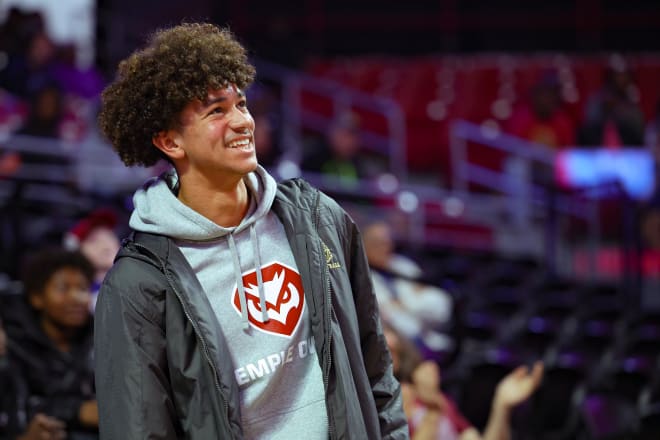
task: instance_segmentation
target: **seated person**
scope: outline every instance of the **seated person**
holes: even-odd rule
[[[94,390],[92,357],[93,327],[89,306],[91,299],[90,287],[94,276],[94,269],[89,261],[79,252],[70,252],[58,249],[48,249],[35,254],[24,268],[23,277],[25,297],[11,305],[13,309],[5,314],[5,326],[8,338],[8,367],[16,386],[12,391],[19,408],[15,415],[24,414],[29,423],[17,421],[10,435],[24,434],[24,439],[39,438],[58,438],[65,426],[68,439],[97,438],[98,426],[98,411]]]
[[[510,415],[513,408],[528,399],[540,384],[543,373],[543,366],[540,362],[535,364],[530,372],[525,366],[518,367],[502,379],[497,386],[488,421],[483,433],[479,433],[463,416],[450,397],[445,395],[440,388],[440,373],[438,365],[431,361],[422,361],[413,344],[391,328],[385,326],[384,332],[392,357],[395,376],[401,381],[403,405],[408,421],[412,440],[507,440],[511,438]]]
[[[2,392],[0,395],[0,439],[4,439],[9,438],[10,433],[15,434],[21,430],[17,427],[19,420],[18,399],[16,398],[18,394],[17,381],[14,375],[10,369],[7,357],[7,336],[0,321],[0,389]],[[38,413],[31,419],[22,435],[17,436],[15,440],[40,440],[45,438],[54,439],[64,439],[66,435],[63,422],[40,413]]]
[[[561,96],[561,85],[557,76],[554,72],[545,72],[531,89],[529,94],[529,98],[515,108],[511,117],[507,123],[507,131],[517,136],[535,143],[542,144],[552,148],[559,149],[575,145],[575,124],[567,110],[564,108]]]
[[[343,112],[337,116],[328,129],[320,145],[315,145],[309,148],[310,152],[304,155],[302,163],[302,169],[322,174],[327,182],[334,182],[346,189],[354,189],[358,187],[360,179],[370,177],[374,172],[373,167],[362,148],[362,143],[359,117],[351,112]]]
[[[625,146],[641,146],[644,142],[644,134],[645,126],[644,115],[639,105],[637,94],[637,90],[632,72],[621,58],[617,56],[613,56],[608,67],[604,73],[604,79],[602,87],[589,97],[585,107],[584,124],[580,127],[578,143],[581,145],[600,146],[607,148],[617,148]]]
[[[445,291],[437,287],[418,281],[422,274],[421,268],[413,261],[394,252],[394,244],[390,228],[387,223],[380,219],[365,225],[363,229],[363,239],[367,257],[372,273],[372,281],[383,321],[411,339],[431,350],[444,350],[451,346],[451,340],[442,332],[452,319],[453,302],[451,296]]]
[[[115,230],[118,223],[118,217],[115,211],[109,208],[98,208],[77,222],[64,236],[63,245],[68,250],[79,250],[92,264],[95,270],[94,280],[91,287],[92,299],[90,306],[93,313],[99,289],[106,274],[113,264],[116,255],[120,247],[120,241]]]

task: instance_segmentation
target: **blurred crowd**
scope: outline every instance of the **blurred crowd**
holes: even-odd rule
[[[108,207],[97,206],[69,218],[66,227],[51,233],[50,239],[23,255],[11,255],[21,272],[0,282],[0,439],[97,439],[98,411],[94,395],[92,336],[95,293],[112,263],[126,227],[122,220],[131,206]],[[476,412],[466,411],[468,400],[444,381],[444,368],[454,373],[465,365],[466,347],[465,326],[469,316],[461,292],[439,280],[462,278],[455,273],[442,277],[428,271],[429,265],[397,251],[396,233],[384,218],[369,218],[360,222],[375,289],[397,376],[402,383],[404,407],[414,439],[502,439],[511,437],[516,427],[535,438],[529,424],[515,424],[514,409],[530,401],[541,385],[548,358],[542,353],[496,364],[502,368],[483,399],[487,408],[485,421],[469,420]],[[18,134],[77,142],[94,130],[96,106],[105,81],[98,70],[76,66],[73,46],[55,44],[46,33],[42,15],[12,8],[0,30],[0,135]],[[606,70],[602,85],[587,101],[580,124],[563,104],[560,84],[554,72],[543,72],[525,98],[513,110],[503,129],[523,139],[557,149],[578,145],[617,148],[634,146],[646,149],[660,160],[660,102],[655,116],[648,120],[640,108],[635,80],[625,64],[613,63]],[[302,170],[325,176],[348,191],[358,189],[361,181],[376,177],[387,171],[387,161],[365,148],[360,116],[350,111],[338,113],[325,129],[306,140],[298,161]],[[277,90],[262,82],[247,92],[256,126],[256,147],[260,164],[276,171],[289,155],[284,146]],[[647,246],[660,250],[660,190],[643,205],[642,231]],[[25,162],[47,162],[53,159],[3,150],[0,142],[0,176],[9,176]]]
[[[67,140],[80,140],[90,128],[96,103],[103,86],[103,77],[93,67],[83,68],[76,65],[76,48],[70,44],[59,45],[53,42],[46,30],[43,16],[38,12],[24,12],[18,8],[11,8],[4,23],[0,29],[0,53],[2,53],[2,69],[0,69],[0,87],[2,94],[0,101],[0,131],[7,133],[17,132],[28,135],[60,138]]]
[[[20,264],[20,278],[14,282],[4,278],[0,291],[0,397],[0,439],[36,440],[41,439],[69,439],[90,440],[98,438],[98,411],[94,390],[93,331],[93,313],[100,284],[112,264],[120,245],[117,230],[118,216],[112,208],[99,208],[80,219],[62,236],[60,245],[45,244],[40,248],[26,254]]]

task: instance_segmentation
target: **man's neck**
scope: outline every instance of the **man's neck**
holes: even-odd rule
[[[222,187],[203,187],[187,185],[182,180],[178,197],[180,201],[205,217],[222,227],[233,227],[238,225],[246,215],[249,207],[249,192],[244,181],[241,179],[235,183]]]

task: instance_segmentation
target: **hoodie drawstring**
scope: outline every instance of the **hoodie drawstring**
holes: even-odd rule
[[[240,267],[240,262],[239,260],[235,242],[233,237],[233,233],[228,233],[228,240],[232,257],[235,275],[239,296],[241,310],[241,314],[242,318],[245,328],[249,328],[249,323],[247,311],[247,304],[245,292]]]
[[[235,275],[238,291],[242,318],[245,328],[249,328],[249,324],[246,295],[240,265],[239,257],[234,238],[233,232],[228,234],[228,240],[234,268]],[[257,236],[254,224],[250,225],[250,235],[253,247],[253,252],[255,257],[257,281],[259,294],[260,306],[262,314],[262,322],[268,322],[269,320],[266,308],[266,302],[262,275],[261,270],[261,262],[259,253]]]
[[[250,227],[251,240],[253,247],[253,252],[255,256],[257,281],[260,303],[260,307],[262,314],[262,322],[269,322],[268,312],[267,314],[264,286],[262,276],[261,263],[255,224],[253,223]]]

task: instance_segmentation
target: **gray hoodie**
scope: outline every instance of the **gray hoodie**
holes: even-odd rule
[[[276,181],[261,167],[244,178],[250,194],[250,206],[247,214],[238,226],[229,228],[221,227],[185,205],[177,199],[178,178],[173,170],[147,182],[134,196],[135,209],[129,222],[134,230],[168,236],[174,239],[196,274],[204,291],[197,294],[207,295],[228,344],[235,370],[234,375],[239,387],[243,428],[246,438],[294,438],[302,436],[311,439],[327,438],[328,430],[324,388],[321,371],[312,338],[302,282],[281,222],[270,209],[276,193]]]

